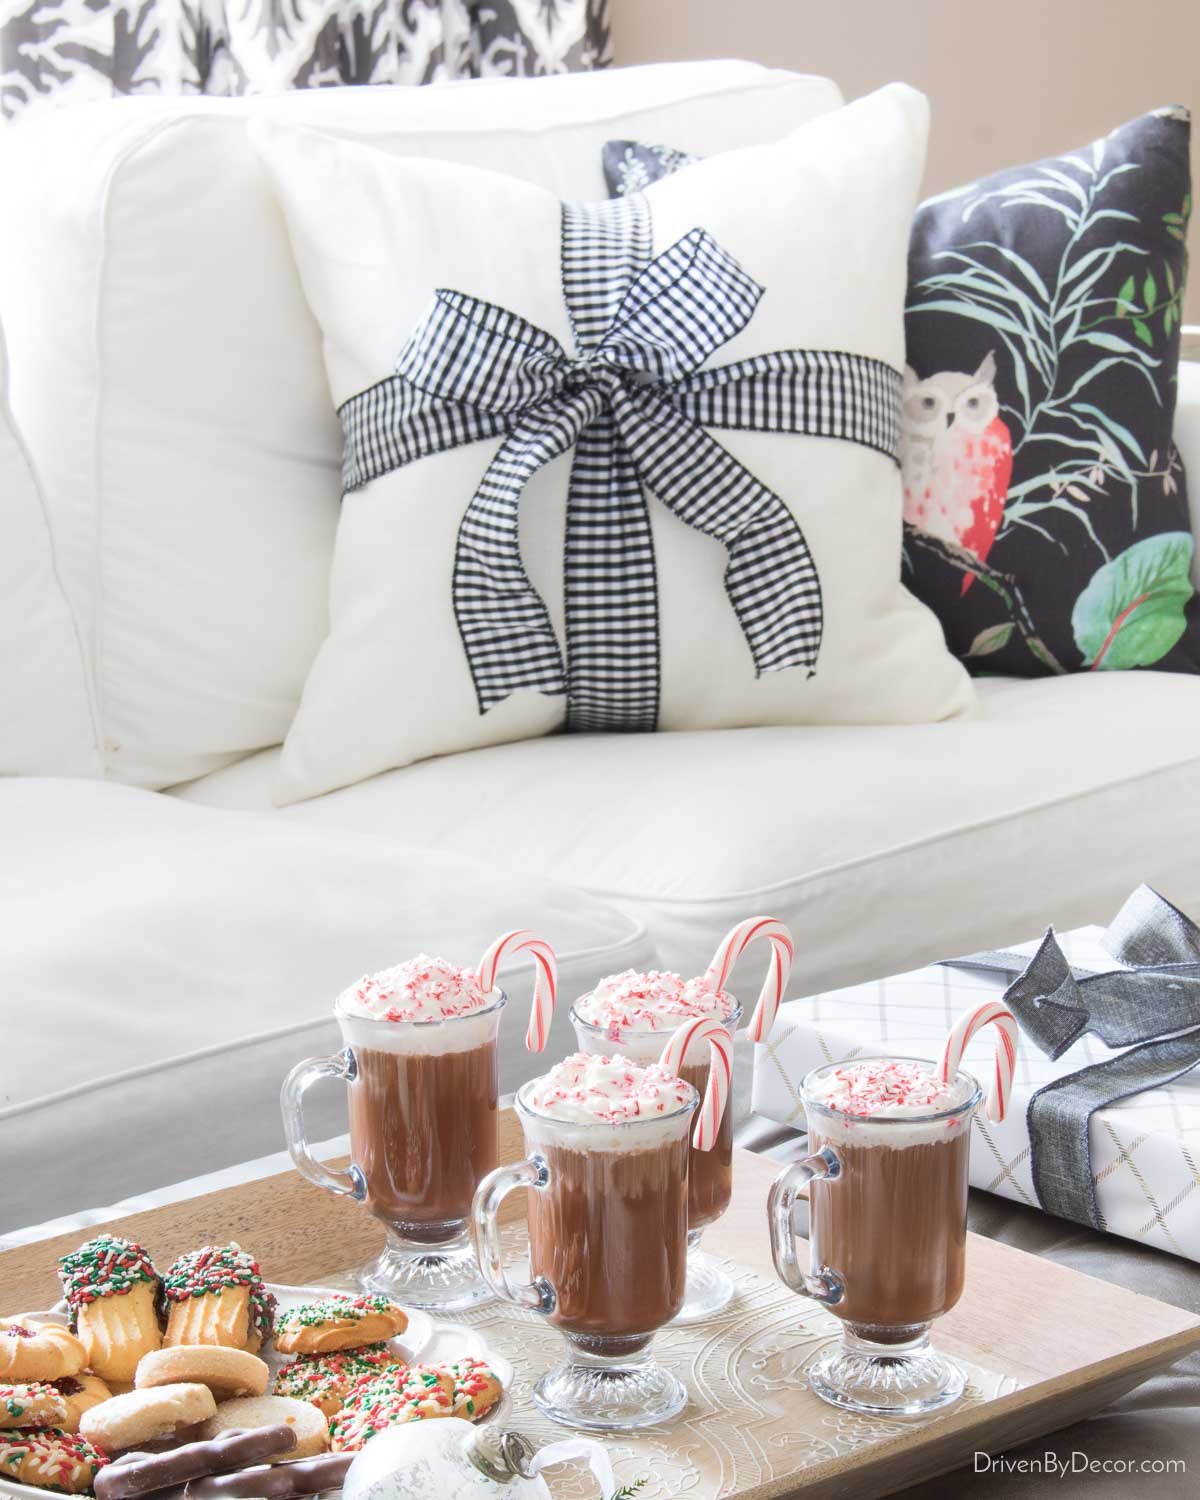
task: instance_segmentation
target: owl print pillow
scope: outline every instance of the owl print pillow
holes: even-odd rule
[[[1182,465],[1172,439],[1190,208],[1189,116],[1170,107],[1145,115],[1082,150],[1003,172],[925,202],[916,213],[910,247],[900,456],[904,483],[904,581],[939,616],[951,650],[977,672],[1022,676],[1139,668],[1200,673],[1200,606],[1193,587],[1194,551]],[[611,193],[620,194],[690,162],[663,148],[611,141],[603,158]]]

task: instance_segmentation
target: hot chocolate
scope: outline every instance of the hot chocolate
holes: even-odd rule
[[[348,1089],[351,1152],[366,1181],[368,1208],[383,1220],[403,1223],[410,1238],[423,1239],[420,1226],[427,1226],[434,1243],[446,1237],[446,1226],[466,1220],[477,1184],[497,1163],[498,1048],[494,1039],[464,1051],[429,1054],[356,1048],[357,1074]]]
[[[742,1014],[734,998],[700,978],[686,981],[676,973],[660,971],[627,971],[606,977],[577,1001],[572,1011],[580,1046],[592,1053],[614,1052],[641,1063],[657,1059],[667,1036],[683,1021],[708,1015],[733,1030]],[[732,1195],[732,1114],[726,1110],[714,1147],[709,1151],[691,1150],[688,1183],[688,1216],[690,1229],[697,1232],[724,1214]],[[708,1076],[707,1044],[701,1041],[682,1068],[682,1077],[703,1095]]]
[[[365,1181],[368,1206],[380,1219],[403,1226],[408,1237],[439,1242],[466,1220],[477,1184],[497,1162],[498,1058],[493,1009],[472,971],[423,956],[362,980],[341,995],[337,1005],[356,1065],[348,1087],[352,1155]]]
[[[654,1363],[649,1348],[655,1331],[676,1316],[684,1302],[687,1275],[689,1134],[698,1100],[694,1089],[673,1071],[656,1063],[642,1068],[626,1058],[577,1053],[518,1091],[517,1106],[529,1155],[524,1162],[497,1170],[480,1186],[473,1209],[473,1228],[480,1269],[499,1296],[540,1313],[562,1330],[569,1347],[567,1362],[538,1381],[532,1396],[544,1414],[573,1427],[624,1430],[667,1420],[685,1406],[688,1394],[678,1379]],[[499,1226],[500,1203],[507,1192],[526,1187],[531,1281],[515,1287],[505,1274]]]
[[[940,1081],[924,1063],[874,1059],[829,1070],[810,1087],[806,1101],[821,1107],[809,1109],[810,1149],[815,1153],[831,1147],[841,1166],[836,1179],[815,1179],[810,1186],[810,1237],[814,1266],[832,1269],[844,1287],[843,1297],[830,1308],[862,1337],[878,1342],[903,1342],[956,1304],[964,1286],[970,1114],[953,1115],[970,1098],[971,1084]]]

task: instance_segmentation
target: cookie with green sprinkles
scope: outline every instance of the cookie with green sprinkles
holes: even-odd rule
[[[320,1354],[301,1355],[278,1372],[274,1384],[275,1394],[305,1400],[318,1407],[329,1419],[341,1409],[346,1392],[361,1379],[371,1377],[392,1366],[406,1366],[401,1357],[384,1341],[360,1348]]]
[[[278,1352],[304,1354],[328,1353],[357,1348],[387,1340],[404,1332],[408,1325],[407,1313],[388,1299],[380,1296],[346,1294],[333,1295],[286,1310],[277,1316],[275,1328],[275,1346]]]
[[[67,1419],[67,1405],[61,1393],[51,1384],[44,1381],[24,1384],[0,1385],[0,1429],[65,1426]]]
[[[107,1234],[99,1234],[59,1260],[58,1274],[68,1306],[71,1330],[77,1329],[80,1310],[101,1299],[126,1294],[141,1283],[158,1284],[158,1274],[147,1252],[136,1242]]]
[[[346,1393],[343,1408],[330,1423],[330,1448],[334,1451],[356,1451],[378,1433],[390,1427],[417,1421],[448,1417],[454,1414],[453,1379],[446,1372],[429,1366],[389,1369],[361,1380]]]
[[[464,1357],[456,1361],[440,1362],[432,1368],[450,1376],[453,1381],[454,1410],[452,1414],[467,1420],[476,1420],[489,1412],[503,1394],[503,1386],[495,1372],[485,1361],[474,1357]]]
[[[277,1300],[266,1290],[257,1260],[234,1241],[225,1246],[206,1246],[177,1257],[163,1278],[163,1293],[167,1306],[167,1327],[163,1342],[165,1346],[205,1343],[241,1347],[254,1354],[272,1331]]]
[[[0,1432],[0,1476],[22,1484],[63,1494],[81,1494],[91,1489],[96,1475],[108,1461],[107,1457],[85,1439],[53,1427]]]

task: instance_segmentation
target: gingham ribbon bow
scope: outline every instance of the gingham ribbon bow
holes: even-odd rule
[[[823,629],[820,581],[801,528],[785,503],[703,429],[710,427],[813,433],[865,443],[896,457],[899,376],[887,366],[858,355],[784,350],[712,369],[700,367],[751,320],[764,291],[707,232],[696,228],[652,260],[649,209],[644,196],[609,203],[562,205],[562,276],[578,353],[517,314],[458,291],[441,290],[400,354],[395,375],[342,406],[346,490],[423,456],[486,437],[503,437],[460,524],[452,585],[454,608],[482,713],[523,687],[568,697],[568,727],[579,729],[653,729],[658,713],[659,672],[656,571],[645,489],[688,525],[721,542],[729,555],[724,584],[759,675],[796,666],[814,670]],[[539,469],[573,446],[565,545],[566,665],[545,605],[524,571],[519,548],[519,508],[525,485]]]

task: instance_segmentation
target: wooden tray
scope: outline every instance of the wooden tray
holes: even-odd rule
[[[967,1289],[959,1305],[937,1325],[936,1339],[948,1353],[1018,1384],[1020,1388],[821,1462],[790,1465],[785,1451],[775,1459],[771,1478],[725,1492],[738,1500],[776,1500],[795,1493],[809,1500],[882,1496],[968,1463],[976,1451],[999,1452],[1089,1415],[1200,1345],[1200,1318],[986,1239],[969,1237]],[[316,1190],[290,1172],[95,1226],[142,1241],[161,1262],[199,1244],[235,1239],[254,1250],[271,1281],[317,1283],[377,1253],[382,1231],[358,1206]],[[767,1277],[772,1275],[763,1204],[777,1165],[738,1150],[731,1208],[705,1235],[705,1247]],[[60,1293],[54,1273],[56,1258],[79,1243],[86,1232],[77,1232],[0,1253],[0,1315],[52,1305]],[[501,1120],[501,1156],[510,1161],[522,1154],[519,1126],[509,1111]],[[521,1196],[508,1199],[509,1218],[522,1216]],[[690,1487],[691,1500],[716,1500],[703,1488]],[[628,1438],[626,1448],[637,1448],[643,1439]],[[808,1304],[796,1299],[797,1317]],[[732,1406],[727,1420],[739,1422]]]

